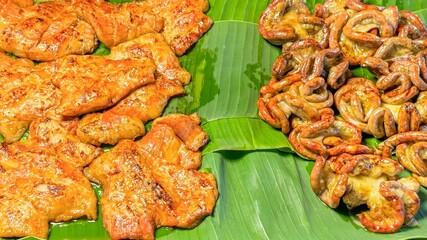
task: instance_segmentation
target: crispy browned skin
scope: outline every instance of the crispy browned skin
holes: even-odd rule
[[[102,113],[90,114],[85,116],[80,123],[78,131],[79,136],[82,141],[98,145],[102,143],[115,144],[121,139],[132,139],[143,134],[143,131],[134,131],[143,128],[142,123],[138,123],[137,119],[140,119],[143,123],[156,118],[161,115],[170,98],[186,93],[182,86],[190,81],[190,76],[188,72],[182,68],[178,59],[160,34],[156,33],[150,33],[114,47],[108,57],[111,59],[137,59],[147,57],[153,60],[156,66],[155,76],[156,74],[156,82],[144,86],[136,90],[119,102],[112,108]],[[135,124],[129,126],[125,122],[131,122]]]
[[[191,76],[186,70],[182,68],[179,59],[174,54],[164,37],[158,33],[150,33],[141,36],[130,41],[121,44],[111,49],[110,59],[148,58],[152,59],[156,66],[156,74],[162,75],[171,80],[175,80],[183,84],[189,84]]]
[[[78,17],[72,10],[71,6],[67,3],[53,2],[45,2],[25,8],[21,8],[13,3],[4,4],[0,9],[0,49],[12,53],[17,56],[42,61],[46,61],[54,59],[70,54],[82,54],[92,52],[97,45],[97,41],[94,29],[89,24]]]
[[[113,105],[133,91],[143,85],[154,82],[154,76],[155,66],[150,59],[145,58],[137,59],[112,60],[102,56],[67,56],[52,63],[55,73],[52,83],[62,91],[62,97],[61,102],[57,109],[58,114],[65,116],[76,116],[106,108]]]
[[[148,0],[144,2],[149,5],[155,13],[164,18],[164,28],[162,33],[168,43],[177,55],[183,55],[203,34],[209,30],[213,22],[209,17],[203,13],[208,10],[209,4],[207,0],[167,0],[163,1],[153,0]]]
[[[132,238],[153,239],[155,228],[163,226],[190,228],[195,226],[207,215],[211,214],[217,198],[217,191],[215,177],[211,174],[198,172],[194,170],[200,166],[201,153],[190,150],[174,132],[172,128],[165,124],[159,123],[154,125],[147,135],[137,142],[126,140],[121,141],[111,150],[95,160],[85,171],[86,175],[92,180],[101,183],[104,190],[101,202],[104,224],[112,239]],[[188,116],[180,115],[174,120],[178,121],[182,120],[187,121]]]
[[[87,178],[72,163],[62,160],[50,149],[26,143],[16,143],[12,145],[0,144],[0,199],[0,237],[10,237],[33,236],[46,238],[48,234],[48,221],[56,222],[69,220],[85,216],[92,220],[97,218],[96,207],[97,202],[96,197]]]
[[[80,17],[89,23],[95,29],[98,39],[110,48],[119,44],[133,39],[144,34],[152,32],[160,32],[163,27],[163,19],[152,12],[149,6],[141,2],[127,3],[119,5],[97,0],[77,0],[71,2],[77,13]]]

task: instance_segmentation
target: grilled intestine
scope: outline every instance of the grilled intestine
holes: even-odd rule
[[[385,161],[395,165],[397,173],[389,176],[374,184],[380,194],[376,194],[381,203],[388,204],[383,198],[387,195],[396,195],[396,199],[411,199],[412,210],[407,209],[400,211],[397,206],[389,206],[399,212],[411,212],[400,216],[387,213],[393,221],[373,221],[372,211],[358,215],[362,223],[368,230],[378,232],[394,232],[416,215],[419,205],[419,199],[415,189],[404,184],[415,182],[427,187],[427,143],[426,134],[427,60],[427,33],[426,28],[418,16],[409,11],[401,11],[395,6],[384,7],[366,4],[359,0],[326,0],[324,4],[316,4],[313,14],[307,12],[307,6],[301,1],[283,1],[273,0],[261,16],[259,22],[259,32],[266,40],[282,47],[282,53],[276,60],[271,68],[272,77],[267,84],[260,89],[260,96],[257,103],[260,118],[287,135],[293,148],[299,155],[316,162],[312,175],[312,184],[315,192],[327,205],[336,208],[342,196],[349,209],[358,206],[349,200],[355,193],[359,198],[369,193],[358,192],[350,184],[344,183],[343,174],[331,168],[332,161],[343,158],[350,153],[357,156],[347,156],[346,160],[371,162]],[[350,69],[360,66],[364,67],[374,75],[375,81],[366,78],[353,76]],[[362,145],[362,136],[371,136],[384,141],[375,149]],[[313,178],[319,180],[319,176],[338,188],[328,190],[313,183]],[[413,179],[400,181],[397,176],[405,167],[412,173]],[[367,204],[369,209],[376,204],[364,201],[359,204]],[[391,159],[394,148],[396,153],[397,161]],[[364,177],[366,181],[372,176],[367,171]],[[310,34],[306,34],[308,29],[318,29]],[[354,174],[351,169],[345,174]],[[331,173],[335,178],[324,175]]]

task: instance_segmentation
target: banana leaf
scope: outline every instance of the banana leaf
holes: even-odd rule
[[[272,45],[260,37],[257,24],[259,16],[269,3],[269,0],[209,0],[211,7],[208,14],[214,21],[213,27],[188,53],[180,58],[182,65],[192,74],[192,81],[186,88],[187,94],[171,101],[164,113],[198,113],[202,119],[202,127],[210,134],[211,141],[204,151],[202,168],[211,172],[216,176],[219,192],[219,198],[213,215],[205,218],[201,224],[193,229],[177,229],[162,228],[156,231],[156,239],[343,239],[400,239],[427,238],[427,190],[423,187],[420,192],[421,206],[414,225],[404,227],[395,234],[378,234],[366,231],[358,223],[355,216],[341,205],[336,209],[331,209],[321,202],[312,191],[309,182],[309,174],[313,166],[313,162],[305,160],[293,153],[286,137],[278,130],[271,127],[258,117],[256,104],[260,87],[266,84],[271,77],[270,69],[275,59],[280,53],[280,48]],[[82,220],[52,225],[49,239],[108,239],[108,235],[102,225],[101,215],[97,221],[90,222]],[[427,19],[427,0],[370,0],[365,2],[380,5],[396,5],[401,9],[413,10],[425,23]],[[312,9],[319,0],[306,0],[307,5]],[[363,69],[354,69],[355,74],[362,75],[370,74]],[[109,52],[101,48],[97,53],[102,55]],[[376,139],[367,139],[372,144],[376,144]],[[102,194],[99,188],[94,187],[98,195]]]

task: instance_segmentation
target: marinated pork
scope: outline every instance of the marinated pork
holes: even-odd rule
[[[153,123],[152,129],[140,141],[124,140],[118,143],[113,149],[96,159],[85,169],[85,173],[92,181],[99,182],[104,190],[101,200],[102,211],[104,224],[112,239],[134,238],[143,239],[153,239],[155,229],[161,226],[191,228],[195,226],[206,216],[211,214],[217,198],[217,191],[215,177],[211,174],[195,171],[200,165],[201,154],[197,151],[192,151],[175,133],[173,128],[162,122]],[[202,133],[202,129],[198,125],[196,116],[172,115],[174,121],[196,121],[191,129],[183,129],[183,131]],[[187,136],[193,136],[199,134],[190,134]]]
[[[109,144],[114,144],[123,138],[128,139],[133,139],[143,134],[142,129],[142,124],[161,115],[170,98],[185,93],[183,85],[189,83],[190,79],[189,73],[181,67],[179,60],[160,34],[156,33],[144,35],[133,40],[119,45],[113,48],[108,58],[113,59],[138,59],[146,57],[152,59],[156,66],[155,74],[156,78],[155,82],[145,85],[134,91],[110,109],[100,113],[89,114],[84,117],[79,125],[78,133],[81,140],[87,143],[98,145],[102,143]],[[140,119],[141,123],[136,119]]]
[[[95,32],[91,25],[77,16],[70,5],[66,3],[56,2],[45,2],[25,8],[21,8],[17,5],[10,3],[4,4],[0,9],[0,49],[20,57],[41,61],[47,61],[62,57],[71,54],[83,54],[92,52],[97,47],[97,40]]]
[[[169,44],[177,55],[183,55],[210,27],[213,21],[203,13],[209,8],[207,0],[198,1],[192,0],[170,1],[163,2],[153,1],[135,2],[119,4],[114,4],[99,0],[70,0],[46,2],[39,3],[32,6],[23,1],[0,0],[5,2],[0,10],[0,49],[20,57],[41,61],[47,61],[73,54],[84,54],[93,52],[98,43],[98,39],[110,48],[148,33],[161,32]]]
[[[65,116],[77,116],[112,106],[131,92],[136,89],[148,83],[154,82],[154,76],[155,66],[150,59],[145,58],[139,59],[132,59],[112,60],[102,56],[68,56],[51,63],[55,72],[52,83],[60,89],[62,93],[62,97],[61,102],[57,109],[58,114]]]
[[[43,66],[35,66],[32,61],[24,59],[15,60],[0,51],[0,61],[3,63],[0,67],[0,134],[4,137],[4,141],[9,143],[19,140],[29,125],[31,121],[37,118],[51,114],[58,105],[61,97],[61,92],[50,82],[51,76],[45,70]]]
[[[152,12],[151,9],[142,2],[119,4],[120,5],[114,4],[104,1],[81,0],[71,1],[71,3],[79,17],[80,17],[89,23],[94,29],[99,40],[110,48],[122,43],[133,39],[147,33],[156,32],[160,32],[163,27],[163,19]]]
[[[168,43],[178,56],[182,55],[195,43],[203,36],[203,34],[209,30],[213,22],[208,16],[204,14],[209,8],[209,4],[207,0],[181,0],[177,1],[171,0],[160,1],[154,0],[148,0],[144,2],[153,9],[155,13],[164,18],[164,28],[162,33]]]
[[[93,220],[97,218],[97,200],[89,181],[75,165],[58,157],[55,151],[28,143],[15,143],[11,145],[0,144],[0,237],[12,237],[33,236],[41,238],[47,238],[49,229],[49,222],[58,222],[83,217]]]

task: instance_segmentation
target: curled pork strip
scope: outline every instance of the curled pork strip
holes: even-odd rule
[[[427,30],[420,18],[414,13],[410,11],[404,10],[403,10],[399,12],[400,19],[399,17],[399,23],[397,31],[399,36],[403,36],[408,37],[412,39],[418,39],[427,37]]]
[[[313,38],[325,48],[327,45],[327,40],[329,32],[323,19],[312,15],[305,4],[303,0],[273,0],[267,7],[261,15],[259,22],[259,30],[261,35],[270,42],[277,45],[281,45],[288,42],[298,40],[300,39]]]
[[[298,125],[303,124],[307,124],[321,119],[319,111],[329,108],[333,103],[332,95],[326,88],[325,79],[318,77],[304,83],[302,82],[298,82],[294,83],[290,86],[288,91],[274,95],[267,93],[258,100],[259,113],[261,118],[276,124],[284,133],[288,133],[291,129],[290,120],[291,116],[298,117]]]
[[[364,10],[350,16],[344,11],[337,13],[337,18],[335,22],[331,24],[330,46],[333,47],[339,46],[345,57],[350,63],[350,65],[359,65],[363,59],[374,55],[377,50],[382,44],[385,41],[394,34],[394,25],[387,19],[388,17],[385,13],[377,10]]]
[[[406,60],[402,61],[399,61],[395,62],[390,66],[390,70],[393,72],[401,72],[408,76],[414,86],[415,85],[419,90],[424,91],[422,90],[427,90],[427,81],[422,78],[420,70],[420,66],[415,62],[413,61]]]
[[[389,104],[393,104],[395,105],[402,104],[409,101],[418,95],[419,91],[417,87],[413,86],[409,76],[402,72],[393,72],[389,74],[381,76],[376,83],[378,89],[384,91],[381,95],[381,99],[383,103]]]
[[[396,232],[403,224],[411,221],[418,212],[420,205],[420,200],[417,194],[419,186],[413,178],[401,179],[397,180],[398,175],[403,171],[403,167],[397,162],[391,159],[372,154],[373,150],[361,145],[353,145],[343,144],[331,149],[329,158],[322,156],[317,157],[315,165],[310,175],[310,180],[313,190],[320,198],[324,202],[329,206],[333,208],[337,207],[342,199],[349,209],[366,204],[369,210],[358,214],[358,216],[363,226],[370,231],[386,233]]]
[[[415,55],[422,49],[420,45],[415,41],[406,37],[394,36],[395,37],[390,37],[384,41],[382,45],[377,49],[373,57],[379,58],[390,63],[391,64],[396,61],[405,60],[410,60],[411,56]]]
[[[418,96],[416,102],[414,103],[419,113],[421,118],[420,120],[422,124],[426,124],[427,122],[427,93],[426,91],[422,91]]]
[[[313,39],[309,38],[310,39],[299,40],[295,42],[287,47],[283,47],[282,53],[275,61],[272,67],[271,71],[274,77],[278,79],[284,78],[285,76],[297,74],[300,70],[300,66],[305,59],[312,56],[317,54],[321,49],[322,51],[322,46],[317,42]]]
[[[360,129],[364,132],[370,133],[367,125],[368,121],[374,110],[381,106],[381,99],[378,90],[372,81],[362,78],[353,78],[348,80],[348,83],[342,87],[336,92],[334,96],[335,104],[343,118],[347,121]]]
[[[364,2],[360,0],[327,0],[322,4],[316,4],[315,7],[314,11],[316,16],[320,17],[325,19],[338,12],[340,12],[346,10],[356,11],[357,12],[365,10],[382,10],[385,8],[374,5],[362,3]]]
[[[308,125],[296,127],[289,135],[289,140],[295,150],[301,155],[312,160],[316,160],[318,156],[328,156],[328,149],[343,143],[350,144],[357,144],[361,143],[362,137],[361,131],[357,128],[343,120],[336,118],[330,113],[322,114],[321,119]]]
[[[394,135],[388,138],[383,142],[379,144],[377,148],[378,154],[382,154],[384,156],[391,156],[393,149],[396,149],[396,155],[399,162],[407,169],[412,172],[412,176],[416,178],[422,186],[427,186],[427,135],[425,131],[408,131],[410,132],[405,132]]]

